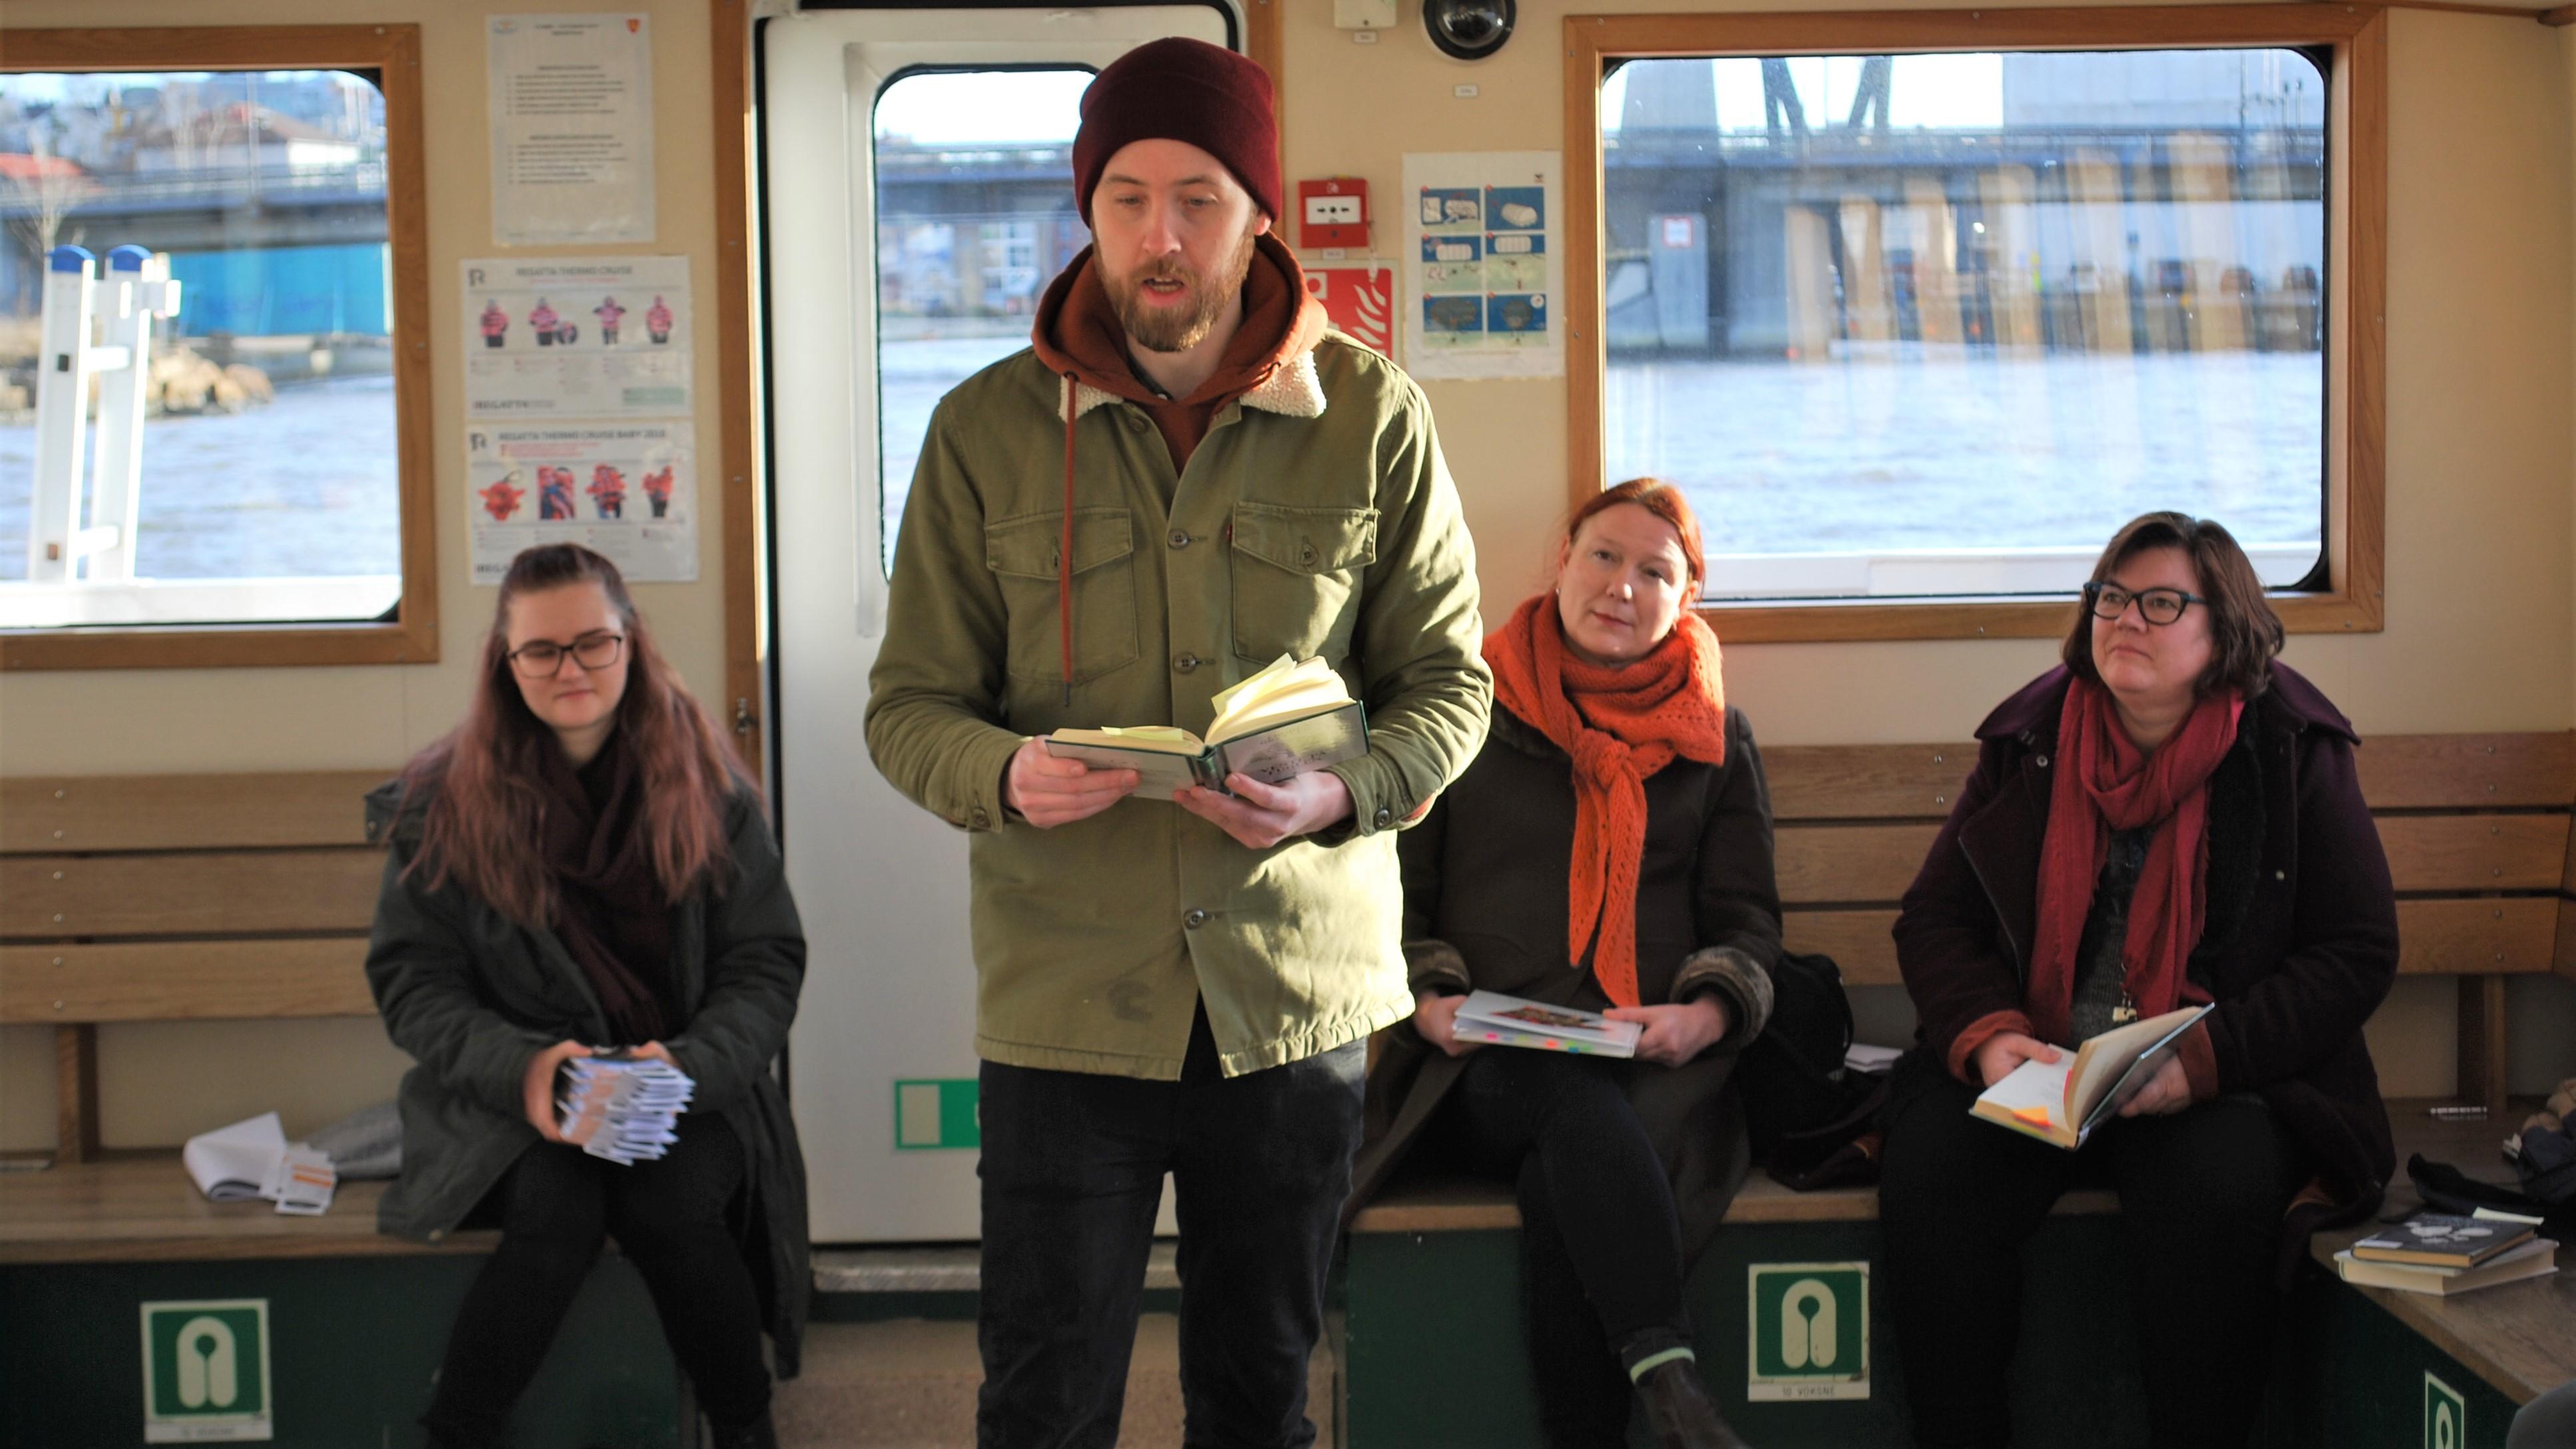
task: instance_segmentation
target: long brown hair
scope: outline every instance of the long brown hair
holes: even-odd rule
[[[616,711],[615,733],[633,755],[644,787],[638,821],[645,852],[667,899],[677,902],[702,883],[720,889],[728,848],[723,806],[730,791],[757,789],[732,746],[660,654],[612,561],[576,544],[532,546],[515,557],[500,586],[471,704],[459,727],[415,757],[403,771],[404,797],[431,786],[423,846],[410,869],[426,869],[432,889],[452,881],[517,923],[542,926],[556,922],[555,886],[537,847],[549,795],[540,780],[541,751],[560,748],[551,729],[530,710],[514,680],[507,644],[510,609],[519,596],[585,583],[597,583],[620,618],[628,658],[626,688]]]
[[[1585,522],[1609,508],[1625,504],[1637,504],[1675,529],[1692,583],[1704,586],[1707,578],[1700,529],[1693,510],[1678,488],[1660,479],[1649,476],[1625,480],[1584,501],[1568,516],[1560,543],[1561,550],[1570,547]]]
[[[2271,660],[2281,652],[2286,638],[2283,624],[2270,605],[2253,564],[2229,531],[2218,522],[2172,511],[2158,511],[2136,517],[2114,534],[2089,577],[2101,582],[2135,554],[2159,548],[2179,549],[2192,563],[2206,601],[2212,645],[2211,662],[2195,685],[2195,695],[2204,697],[2221,690],[2233,690],[2250,703],[2269,686]],[[2063,661],[2075,676],[2095,685],[2101,683],[2092,654],[2093,617],[2080,605],[2060,653]]]

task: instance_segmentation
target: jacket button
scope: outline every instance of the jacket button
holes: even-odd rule
[[[1126,414],[1126,422],[1131,432],[1143,432],[1148,425],[1147,419],[1139,413],[1132,411]]]
[[[2274,877],[2276,881],[2286,881],[2286,870],[2275,870]]]
[[[1379,806],[1374,813],[1373,820],[1376,829],[1386,829],[1392,824],[1394,817],[1391,807]]]
[[[1190,535],[1183,531],[1175,530],[1168,537],[1169,546],[1174,549],[1181,549],[1189,545],[1192,540]]]
[[[978,829],[989,828],[989,817],[987,812],[979,807],[972,812],[971,821],[973,826]]]
[[[1203,909],[1193,908],[1185,913],[1183,920],[1185,928],[1194,930],[1206,924],[1209,919],[1209,912]]]
[[[2040,754],[2035,757],[2035,762],[2038,767],[2043,769],[2049,767],[2049,757],[2045,754]]]
[[[1178,672],[1185,673],[1194,671],[1202,662],[1195,654],[1184,653],[1173,659],[1174,667]]]

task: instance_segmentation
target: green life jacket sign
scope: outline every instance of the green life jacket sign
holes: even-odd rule
[[[1748,1399],[1755,1402],[1866,1399],[1870,1396],[1868,1364],[1868,1262],[1758,1263],[1748,1265]]]
[[[141,1306],[145,1422],[144,1439],[148,1444],[271,1440],[273,1429],[267,1299],[145,1302]]]

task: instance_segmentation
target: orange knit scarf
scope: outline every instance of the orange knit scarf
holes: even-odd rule
[[[1569,886],[1568,962],[1578,964],[1599,928],[1591,966],[1608,997],[1619,1006],[1640,1005],[1635,950],[1635,922],[1646,822],[1644,781],[1678,756],[1713,764],[1724,763],[1725,714],[1718,639],[1696,615],[1685,610],[1673,632],[1641,659],[1620,667],[1591,666],[1566,647],[1553,594],[1542,593],[1524,602],[1504,625],[1485,639],[1482,653],[1495,672],[1498,702],[1565,751],[1571,759],[1576,808]]]

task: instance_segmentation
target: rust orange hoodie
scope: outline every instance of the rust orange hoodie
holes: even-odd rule
[[[1167,444],[1177,472],[1183,469],[1222,406],[1265,382],[1276,369],[1314,346],[1328,324],[1323,307],[1306,292],[1302,271],[1292,253],[1271,235],[1261,235],[1243,285],[1243,319],[1214,373],[1191,397],[1163,399],[1133,368],[1122,323],[1102,283],[1096,251],[1087,247],[1050,285],[1037,312],[1032,339],[1037,356],[1053,372],[1141,406],[1154,421]]]
[[[1031,336],[1037,358],[1066,383],[1061,408],[1065,421],[1065,483],[1061,559],[1072,559],[1077,414],[1072,393],[1075,382],[1139,405],[1155,423],[1180,474],[1221,408],[1266,381],[1280,368],[1314,347],[1328,325],[1324,308],[1308,292],[1294,254],[1267,232],[1256,239],[1255,253],[1242,286],[1243,316],[1214,373],[1189,397],[1167,400],[1138,375],[1129,356],[1126,332],[1102,282],[1095,248],[1085,248],[1050,285],[1041,302]],[[1073,616],[1071,568],[1059,568],[1060,651],[1066,700],[1071,701]]]

